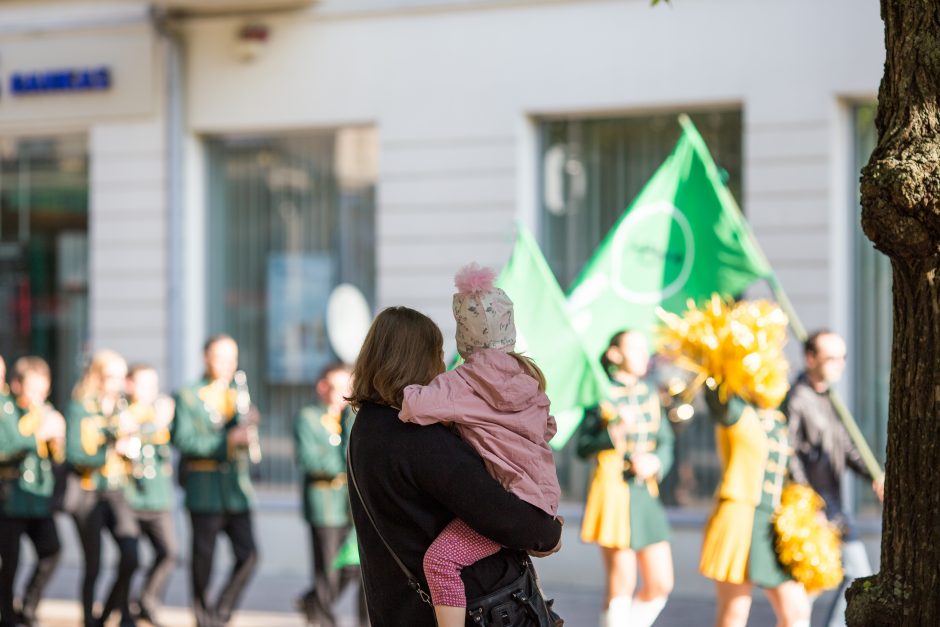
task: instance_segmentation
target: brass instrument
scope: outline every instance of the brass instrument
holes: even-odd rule
[[[118,398],[111,413],[107,416],[101,417],[104,423],[102,427],[105,443],[108,447],[105,464],[101,471],[107,478],[109,485],[116,481],[119,476],[132,477],[132,469],[140,456],[141,442],[135,420],[130,412],[127,397],[122,393]]]
[[[61,440],[51,439],[44,441],[44,445],[49,458],[55,463],[63,463],[65,459],[64,437]],[[54,406],[47,402],[42,405],[41,409],[43,420],[58,418],[64,426],[64,419],[58,413]]]
[[[233,378],[236,388],[235,410],[238,424],[243,425],[246,429],[248,440],[248,457],[250,462],[256,465],[261,463],[262,455],[257,422],[249,415],[251,407],[250,393],[247,382],[247,377],[244,371],[238,369]]]
[[[135,421],[137,431],[130,436],[129,451],[126,455],[131,461],[132,469],[131,473],[140,488],[142,479],[152,479],[157,475],[152,463],[148,463],[147,458],[152,458],[154,454],[154,438],[159,438],[161,442],[168,441],[169,434],[162,436],[160,432],[168,428],[168,422],[164,420],[167,412],[172,412],[172,400],[162,395],[156,398],[152,405],[143,405],[136,402],[129,406],[128,410]]]
[[[115,414],[112,417],[112,425],[116,419],[117,423],[114,428],[115,434],[115,440],[124,439],[127,443],[122,453],[132,464],[136,464],[140,458],[142,446],[142,441],[140,435],[140,426],[131,410],[126,396],[122,395],[118,402]]]
[[[667,405],[667,416],[670,421],[675,424],[688,423],[694,416],[695,411],[693,406],[690,402],[688,386],[686,381],[680,377],[676,377],[668,380],[665,391],[671,401]]]
[[[674,362],[663,359],[655,359],[652,371],[652,378],[659,391],[661,404],[670,423],[677,432],[681,431],[694,419],[696,412],[693,401],[700,388],[701,382],[694,373]]]

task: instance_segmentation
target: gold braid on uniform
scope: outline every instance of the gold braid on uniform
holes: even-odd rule
[[[237,390],[227,387],[221,387],[211,382],[198,390],[198,395],[206,404],[217,412],[223,421],[227,421],[234,416],[236,408],[236,402]]]
[[[832,524],[817,515],[824,501],[811,487],[797,484],[788,484],[781,494],[781,505],[773,519],[777,555],[782,564],[793,578],[804,586],[807,592],[811,594],[834,588],[843,580],[841,557],[840,536]]]
[[[40,411],[33,407],[28,407],[29,411],[20,418],[18,425],[19,434],[24,437],[29,437],[34,435],[40,424],[42,418]]]
[[[329,441],[332,446],[337,446],[341,443],[342,425],[342,414],[339,412],[332,412],[328,411],[320,417],[320,423],[329,434]]]
[[[100,446],[104,443],[105,439],[102,433],[102,425],[103,419],[100,415],[81,419],[80,425],[80,437],[82,449],[86,455],[91,456],[96,454]]]
[[[23,437],[27,437],[34,436],[42,420],[41,409],[36,407],[29,407],[28,413],[21,417],[18,426],[18,430]],[[37,454],[42,458],[47,458],[49,454],[48,442],[36,439],[36,446]]]
[[[691,396],[706,380],[711,388],[716,388],[723,404],[734,395],[759,408],[778,408],[788,389],[788,364],[782,349],[786,339],[788,319],[778,306],[767,301],[744,301],[733,303],[714,295],[700,307],[690,300],[687,311],[680,316],[660,309],[658,313],[664,324],[659,333],[659,346],[662,353],[696,375],[694,382],[686,389]]]
[[[212,411],[216,412],[222,423],[226,423],[230,420],[234,418],[236,411],[236,404],[237,390],[227,387],[221,387],[213,382],[210,382],[198,390],[198,395]],[[233,459],[237,456],[238,448],[232,445],[226,437],[227,459]]]

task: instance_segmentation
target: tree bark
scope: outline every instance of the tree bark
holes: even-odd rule
[[[894,321],[881,563],[880,574],[855,581],[848,593],[847,623],[852,627],[940,625],[940,0],[881,0],[881,14],[885,24],[886,58],[877,111],[878,144],[862,174],[862,226],[869,239],[892,261]]]

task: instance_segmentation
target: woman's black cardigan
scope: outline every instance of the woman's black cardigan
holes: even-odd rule
[[[548,514],[508,493],[487,472],[481,459],[470,446],[442,425],[420,426],[400,422],[396,408],[366,403],[359,410],[350,437],[349,452],[359,489],[387,542],[428,591],[421,563],[426,549],[451,520],[457,516],[478,532],[507,548],[464,569],[462,575],[468,598],[474,598],[511,582],[520,573],[518,550],[548,551],[558,543],[562,526]],[[350,485],[350,500],[359,542],[362,571],[371,624],[375,627],[435,627],[433,608],[422,603],[387,550],[367,516],[355,489]]]

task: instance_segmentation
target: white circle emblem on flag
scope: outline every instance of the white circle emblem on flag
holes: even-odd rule
[[[674,295],[683,288],[690,277],[694,261],[695,243],[691,225],[685,215],[669,202],[661,201],[639,207],[631,211],[614,235],[610,274],[612,290],[622,299],[639,304],[657,304]],[[656,241],[656,236],[665,237],[667,241]]]

